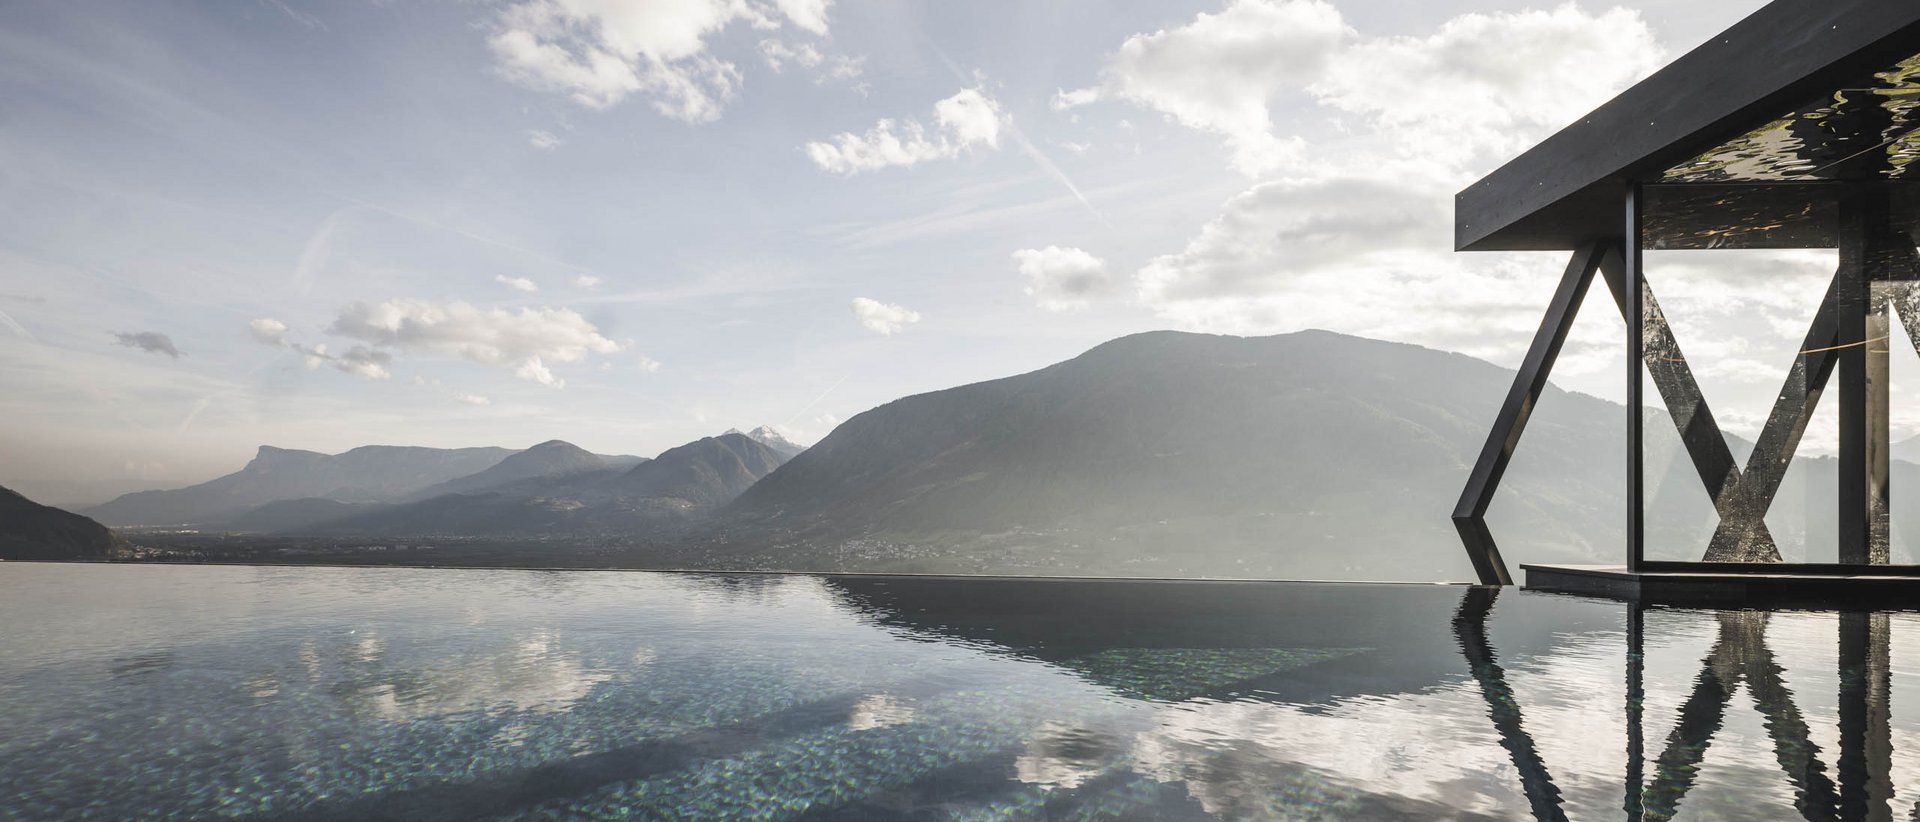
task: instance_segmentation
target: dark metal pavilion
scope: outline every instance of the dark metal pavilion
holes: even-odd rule
[[[1511,584],[1512,578],[1483,519],[1585,294],[1598,273],[1627,322],[1627,553],[1622,566],[1527,566],[1530,586],[1637,597],[1663,585],[1672,590],[1754,593],[1771,586],[1806,591],[1916,590],[1920,565],[1896,564],[1890,546],[1888,350],[1895,318],[1920,342],[1920,165],[1907,169],[1920,155],[1920,0],[1776,0],[1456,195],[1456,250],[1560,250],[1572,255],[1452,516],[1482,584]],[[1647,249],[1837,249],[1837,266],[1793,360],[1783,364],[1782,388],[1745,463],[1734,455],[1657,300],[1643,263]],[[1838,410],[1836,552],[1831,561],[1786,561],[1765,519],[1823,394],[1833,394]],[[1647,556],[1645,427],[1662,419],[1642,412],[1649,392],[1661,401],[1718,520],[1696,560]],[[1757,273],[1754,288],[1770,287]]]

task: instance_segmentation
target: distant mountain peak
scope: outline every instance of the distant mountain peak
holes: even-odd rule
[[[805,450],[806,446],[795,443],[772,426],[762,425],[750,431],[743,432],[736,428],[729,429],[725,434],[734,434],[743,436],[765,446],[786,458],[790,458]]]
[[[258,447],[255,459],[280,457],[293,455],[308,456],[326,456],[318,452],[302,449],[294,449],[262,444]]]

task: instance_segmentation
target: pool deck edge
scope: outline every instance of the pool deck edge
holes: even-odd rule
[[[1527,590],[1588,596],[1661,605],[1735,607],[1807,606],[1845,609],[1851,607],[1920,607],[1920,576],[1870,575],[1837,576],[1801,574],[1632,572],[1620,565],[1578,565],[1522,564]]]

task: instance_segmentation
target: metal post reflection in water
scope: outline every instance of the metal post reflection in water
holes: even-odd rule
[[[1626,700],[1627,766],[1624,805],[1627,820],[1637,822],[1643,818],[1644,760],[1643,715],[1644,691],[1644,628],[1645,606],[1638,602],[1628,604],[1626,628]]]
[[[1892,776],[1890,631],[1888,614],[1863,612],[1840,614],[1838,711],[1840,744],[1837,787],[1766,639],[1769,612],[1732,610],[1715,614],[1719,630],[1648,777],[1644,746],[1645,605],[1629,604],[1626,620],[1625,690],[1626,760],[1623,812],[1631,822],[1673,819],[1694,782],[1737,690],[1744,685],[1771,742],[1777,764],[1791,786],[1795,810],[1807,821],[1892,819]],[[1565,820],[1561,794],[1523,721],[1522,710],[1489,641],[1487,625],[1499,588],[1474,586],[1465,592],[1453,623],[1457,641],[1488,708],[1488,714],[1521,779],[1522,788],[1536,820]],[[1920,822],[1920,805],[1914,806],[1910,819]]]
[[[1839,763],[1841,817],[1848,819],[1892,820],[1891,754],[1892,750],[1889,703],[1890,675],[1888,616],[1883,613],[1852,612],[1839,614],[1839,709],[1840,750]]]
[[[1561,806],[1562,798],[1533,741],[1524,728],[1520,706],[1507,682],[1488,638],[1486,623],[1498,593],[1499,587],[1468,587],[1454,620],[1456,638],[1489,709],[1489,715],[1521,778],[1523,789],[1536,819],[1563,821],[1567,818]]]

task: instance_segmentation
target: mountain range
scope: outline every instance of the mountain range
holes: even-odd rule
[[[372,445],[333,455],[263,445],[248,464],[235,473],[185,488],[130,493],[80,513],[112,526],[201,524],[236,517],[264,504],[289,499],[320,498],[346,503],[383,502],[408,495],[439,483],[483,471],[516,452],[503,448],[472,448],[450,449]]]
[[[117,526],[176,526],[263,534],[500,536],[507,534],[658,532],[724,504],[802,448],[765,425],[745,434],[734,431],[671,449],[654,458],[599,455],[557,439],[519,451],[497,448],[444,449],[371,445],[335,455],[262,446],[256,457],[238,472],[187,488],[131,493],[83,512]]]
[[[88,512],[109,523],[184,523],[249,533],[346,537],[453,536],[518,539],[538,536],[543,558],[584,537],[636,546],[617,563],[645,567],[1031,574],[1437,580],[1467,578],[1467,565],[1447,516],[1513,372],[1467,356],[1319,331],[1250,338],[1161,331],[1123,337],[1038,371],[899,399],[855,416],[805,450],[768,427],[710,437],[646,458],[599,456],[557,439],[526,449],[409,449],[374,446],[335,456],[268,448],[238,473],[190,488],[131,494]],[[1489,518],[1509,561],[1618,562],[1623,535],[1622,406],[1550,387],[1543,395]],[[1648,411],[1649,556],[1696,559],[1714,523],[1710,507],[1663,414]],[[1802,458],[1789,473],[1768,524],[1807,558],[1831,532],[1832,459]],[[1895,488],[1920,484],[1920,467],[1897,463]],[[1729,437],[1737,457],[1750,445]]]
[[[655,538],[729,501],[786,460],[764,444],[737,432],[681,445],[623,471],[618,466],[575,471],[582,463],[571,459],[558,464],[569,469],[502,482],[464,493],[446,493],[397,505],[371,508],[348,516],[309,524],[302,531],[318,534],[499,536],[539,534],[626,534]],[[566,443],[546,443],[534,448],[556,449]]]

